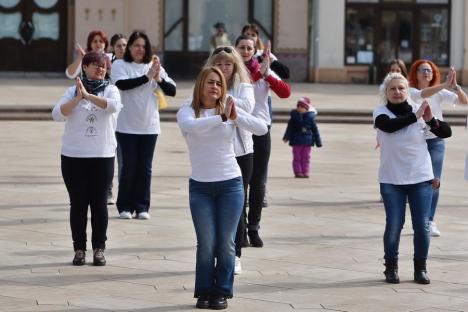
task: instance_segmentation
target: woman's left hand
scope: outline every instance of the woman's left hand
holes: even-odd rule
[[[422,116],[424,121],[427,122],[428,122],[434,118],[430,105],[427,105]],[[426,100],[425,102],[427,103]]]
[[[85,88],[80,78],[78,76],[76,79],[77,85],[77,89],[79,89],[83,99],[88,99],[89,95],[89,94]]]

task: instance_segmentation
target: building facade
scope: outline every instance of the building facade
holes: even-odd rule
[[[153,50],[163,58],[165,68],[176,78],[193,79],[209,54],[209,39],[213,33],[213,25],[218,22],[224,22],[230,39],[233,44],[245,23],[254,22],[260,27],[262,40],[271,40],[274,54],[290,68],[292,81],[309,81],[325,83],[378,83],[384,75],[388,62],[394,58],[401,58],[409,65],[418,58],[428,58],[445,70],[454,65],[463,84],[468,85],[468,3],[462,0],[219,0],[5,0],[0,0],[0,71],[61,71],[73,60],[76,43],[85,45],[88,32],[100,28],[110,36],[115,33],[129,34],[135,29],[145,31],[149,36]]]

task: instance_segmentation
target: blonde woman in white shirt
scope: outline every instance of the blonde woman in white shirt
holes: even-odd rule
[[[151,177],[152,173],[152,161],[157,138],[161,131],[158,108],[158,100],[154,93],[157,88],[161,89],[165,95],[174,96],[176,92],[175,82],[171,79],[158,61],[152,61],[151,45],[147,35],[137,31],[132,33],[129,38],[123,60],[115,60],[111,75],[112,82],[120,89],[123,107],[118,118],[116,134],[121,151],[122,163],[117,201],[116,206],[122,219],[131,219],[134,211],[138,219],[149,219]]]
[[[414,234],[413,242],[414,246],[414,281],[420,284],[430,284],[426,269],[430,241],[429,230],[429,217],[432,194],[431,182],[434,177],[431,164],[431,160],[427,147],[424,131],[426,129],[438,137],[445,138],[451,136],[451,129],[446,123],[434,117],[430,106],[426,101],[419,105],[408,102],[409,94],[408,82],[400,73],[390,73],[384,80],[381,92],[382,104],[375,109],[373,114],[374,122],[380,147],[380,160],[379,175],[380,191],[384,204],[386,216],[386,225],[383,239],[384,245],[384,256],[386,269],[384,273],[388,283],[399,283],[398,264],[400,236],[405,220],[406,201],[409,203]]]
[[[76,77],[76,85],[68,89],[53,109],[52,113],[54,121],[65,121],[65,129],[62,139],[61,161],[62,175],[70,197],[70,222],[75,254],[73,265],[81,265],[85,263],[87,215],[89,205],[91,212],[91,218],[93,258],[93,265],[106,265],[104,254],[108,221],[107,200],[107,191],[113,177],[116,145],[115,132],[117,115],[121,108],[120,95],[118,89],[105,80],[105,76],[110,64],[106,55],[101,52],[92,51],[84,55],[82,62],[82,70],[86,75],[81,79]]]
[[[226,80],[227,86],[227,94],[233,98],[236,104],[236,108],[244,111],[249,114],[252,114],[255,104],[255,100],[253,88],[249,75],[238,52],[233,47],[227,46],[223,46],[215,49],[205,64],[208,66],[215,66],[221,70]],[[244,204],[244,208],[239,223],[236,235],[236,251],[235,274],[240,274],[242,270],[240,258],[241,258],[241,248],[249,245],[247,234],[246,208],[248,187],[253,171],[253,146],[252,133],[237,127],[234,139],[234,150],[236,155],[236,159],[242,173],[245,199]]]
[[[449,105],[464,104],[468,104],[468,100],[467,96],[463,90],[457,83],[456,76],[456,72],[452,66],[449,71],[446,81],[441,83],[439,68],[431,61],[421,59],[414,62],[410,69],[409,75],[410,93],[412,100],[419,104],[424,101],[428,102],[435,117],[443,121],[443,113],[442,106],[444,103]],[[433,196],[431,204],[430,225],[431,236],[440,236],[440,232],[434,221],[440,190],[440,184],[445,152],[445,139],[436,137],[433,133],[426,131],[426,141],[431,158],[434,175],[434,179],[432,184],[433,190]]]
[[[227,309],[227,299],[233,297],[233,289],[235,254],[235,245],[234,240],[239,220],[244,204],[244,195],[241,171],[236,161],[233,141],[238,127],[245,129],[257,135],[264,135],[268,130],[266,124],[261,120],[253,117],[242,110],[236,108],[236,101],[228,95],[226,106],[226,82],[223,74],[217,67],[205,67],[199,74],[194,88],[193,99],[189,105],[182,106],[177,114],[177,121],[189,149],[192,172],[189,182],[189,194],[190,208],[197,237],[197,251],[195,289],[194,296],[198,298],[196,308]]]

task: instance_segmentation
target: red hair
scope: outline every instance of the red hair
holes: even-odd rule
[[[107,51],[109,45],[109,41],[107,36],[103,31],[99,30],[94,30],[90,32],[87,39],[87,45],[86,52],[90,52],[92,50],[91,47],[91,43],[93,40],[95,36],[100,36],[103,41],[104,41],[105,45],[104,51]]]
[[[432,62],[428,60],[420,59],[413,63],[410,69],[408,76],[409,86],[415,88],[419,89],[418,87],[417,72],[420,65],[425,63],[429,65],[432,69],[433,77],[428,86],[432,86],[440,84],[440,72],[437,66]]]

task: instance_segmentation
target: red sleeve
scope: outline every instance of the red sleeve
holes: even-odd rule
[[[273,90],[275,94],[281,98],[287,98],[290,96],[291,92],[290,86],[288,84],[281,80],[276,78],[271,75],[269,75],[266,79],[270,86],[271,90]]]
[[[251,79],[252,77],[253,82],[255,82],[261,79],[262,77],[262,75],[259,70],[251,74]]]

